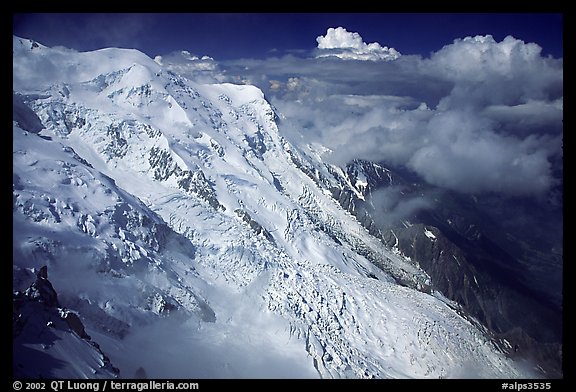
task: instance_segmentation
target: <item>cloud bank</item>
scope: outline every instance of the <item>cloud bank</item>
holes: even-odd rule
[[[336,28],[317,38],[318,48],[307,57],[289,55],[261,60],[247,59],[220,63],[212,78],[231,82],[255,84],[262,89],[281,114],[280,128],[291,141],[305,146],[310,143],[321,143],[332,151],[324,158],[341,166],[356,158],[408,168],[433,185],[465,193],[496,193],[512,196],[543,196],[560,181],[557,164],[562,161],[563,117],[563,60],[542,56],[540,46],[508,36],[499,43],[490,35],[457,39],[425,58],[412,55],[399,56],[393,61],[348,61],[356,55],[371,53],[392,53],[392,49],[364,43],[359,34]],[[323,51],[333,53],[347,53],[341,56],[322,56]],[[181,63],[180,71],[186,75],[186,67]]]

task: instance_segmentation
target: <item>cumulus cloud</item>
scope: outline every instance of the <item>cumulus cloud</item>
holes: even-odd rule
[[[342,28],[329,30],[325,36],[318,37],[318,48],[307,57],[289,55],[261,60],[240,60],[220,63],[213,72],[223,80],[238,83],[249,81],[261,88],[283,118],[279,127],[292,141],[305,147],[310,142],[320,143],[332,150],[325,160],[342,166],[354,159],[365,159],[385,164],[406,167],[433,185],[467,193],[497,193],[516,196],[542,196],[560,181],[558,166],[562,161],[563,115],[563,60],[542,56],[540,46],[510,37],[498,42],[490,35],[457,39],[426,58],[414,55],[399,56],[393,61],[348,61],[338,56],[318,57],[321,53],[369,53],[368,46],[357,33],[351,33]]]
[[[318,49],[317,57],[335,56],[342,59],[363,60],[370,60],[374,61],[383,60],[388,61],[397,59],[401,54],[393,48],[383,47],[377,42],[368,44],[364,42],[361,36],[355,32],[349,32],[343,27],[328,28],[326,35],[317,37]]]
[[[532,100],[549,100],[562,95],[563,69],[558,60],[541,56],[541,49],[537,44],[524,42],[508,35],[502,42],[496,42],[491,35],[460,38],[432,55],[430,59],[422,63],[428,71],[440,78],[455,83],[452,93],[444,98],[446,107],[460,104],[481,106],[491,104],[516,105]]]

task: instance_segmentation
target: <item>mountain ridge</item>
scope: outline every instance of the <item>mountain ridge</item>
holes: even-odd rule
[[[48,264],[60,297],[87,315],[86,328],[126,378],[142,367],[150,377],[213,377],[434,378],[471,376],[482,377],[533,377],[534,371],[508,359],[487,331],[459,315],[453,303],[431,287],[430,277],[417,263],[373,236],[333,196],[340,185],[333,173],[343,170],[313,160],[281,136],[276,123],[277,116],[258,88],[228,84],[200,85],[163,69],[151,59],[135,51],[111,49],[82,53],[48,48],[14,36],[14,90],[18,98],[42,123],[41,131],[27,110],[18,110],[13,127],[13,260],[17,271]],[[188,347],[169,362],[173,368],[143,357],[142,341],[148,341],[148,349],[166,355],[180,347]],[[69,74],[44,72],[27,81],[26,75],[49,64],[48,70],[70,69]],[[206,364],[192,358],[190,352],[203,353]],[[44,80],[34,88],[34,79]]]

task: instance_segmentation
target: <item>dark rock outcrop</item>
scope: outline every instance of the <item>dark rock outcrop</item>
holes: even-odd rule
[[[59,307],[58,296],[51,283],[48,279],[47,267],[43,266],[37,274],[37,280],[22,294],[25,298],[32,301],[36,301],[44,304],[48,307]]]
[[[44,266],[36,273],[36,280],[25,290],[15,292],[13,296],[13,346],[14,360],[13,377],[18,378],[53,378],[52,369],[60,366],[57,360],[39,351],[32,350],[27,346],[41,344],[46,350],[55,344],[59,339],[53,331],[57,330],[67,333],[72,333],[84,340],[100,355],[103,374],[118,376],[120,371],[111,364],[110,360],[101,350],[99,345],[86,333],[85,328],[78,314],[68,309],[62,308],[59,303],[57,293],[48,278],[48,268]],[[31,362],[34,358],[41,359],[43,363],[35,369],[23,368],[19,361]]]

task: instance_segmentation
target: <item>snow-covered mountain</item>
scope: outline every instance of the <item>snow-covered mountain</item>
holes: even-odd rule
[[[136,50],[106,49],[83,53],[46,47],[32,40],[13,37],[13,261],[14,301],[28,306],[47,306],[32,293],[49,268],[51,287],[59,300],[40,312],[15,310],[14,375],[36,377],[119,377],[194,378],[382,378],[535,377],[532,366],[507,358],[506,341],[496,341],[489,331],[436,289],[428,273],[395,245],[371,234],[363,221],[343,207],[346,188],[361,199],[366,178],[356,176],[354,185],[345,169],[322,162],[320,145],[301,151],[279,134],[277,114],[257,87],[231,84],[201,85],[174,74]],[[65,319],[71,311],[80,320],[89,341]],[[32,350],[43,364],[40,370],[22,357]],[[428,237],[434,233],[422,226],[422,233]],[[60,339],[52,336],[55,323]]]

